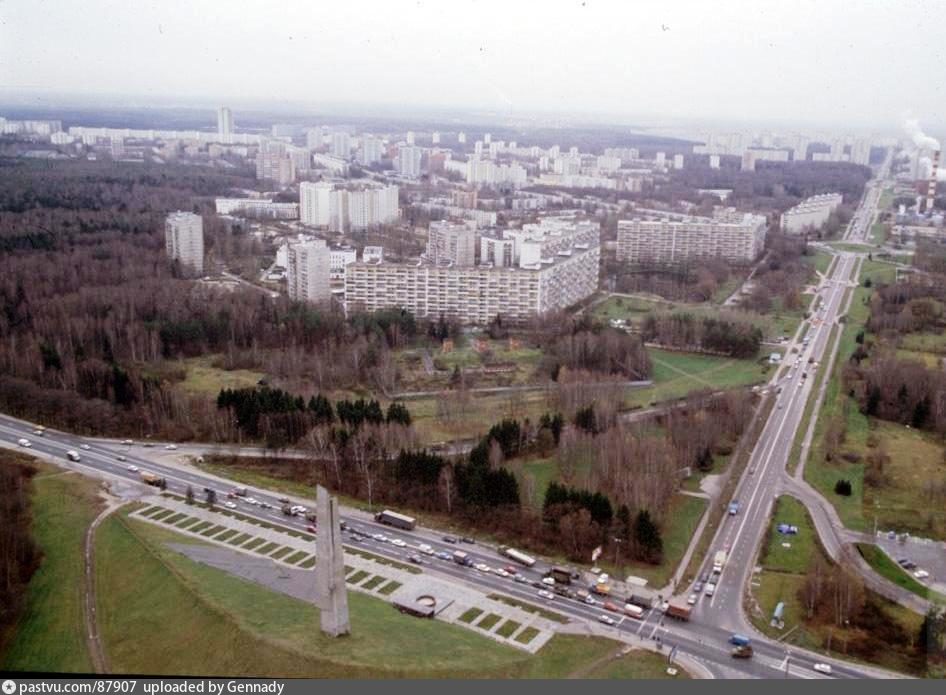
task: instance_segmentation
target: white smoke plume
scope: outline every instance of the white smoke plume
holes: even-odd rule
[[[940,145],[939,141],[932,137],[925,134],[921,128],[917,119],[913,118],[905,118],[903,125],[904,129],[911,138],[914,144],[921,149],[928,149],[936,151],[940,150]]]
[[[932,160],[928,157],[921,157],[919,160],[920,179],[928,179],[932,172]],[[943,162],[941,161],[938,169],[937,170],[937,182],[946,182],[946,169],[943,168]]]

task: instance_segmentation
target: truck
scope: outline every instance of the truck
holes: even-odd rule
[[[591,589],[594,593],[599,595],[606,596],[610,595],[610,586],[605,583],[596,583]]]
[[[713,572],[717,573],[721,573],[723,568],[725,565],[727,557],[727,554],[725,550],[722,550],[717,552],[714,556],[713,565]]]
[[[294,516],[294,513],[292,507],[288,504],[284,504],[281,508],[282,513],[287,516]]]
[[[751,642],[750,638],[744,635],[737,633],[733,633],[729,639],[729,643],[738,646],[748,646]]]
[[[376,514],[374,518],[376,522],[387,525],[407,531],[413,531],[416,525],[416,520],[412,517],[389,510],[385,510]]]
[[[653,605],[653,598],[639,594],[631,594],[626,601],[629,603],[638,606],[644,609],[650,609]]]
[[[734,658],[738,658],[747,659],[753,657],[753,648],[749,645],[740,645],[731,650],[731,656]]]
[[[670,617],[685,621],[689,621],[692,610],[690,606],[674,602],[670,602],[666,611],[666,615]]]
[[[644,615],[644,610],[639,606],[629,603],[624,606],[624,610],[625,614],[633,618],[638,619],[642,619]]]
[[[565,568],[559,567],[552,567],[546,572],[545,576],[550,576],[558,583],[567,585],[571,583],[571,571]]]
[[[238,496],[244,497],[247,496],[247,488],[241,486],[239,487],[234,488],[233,493]]]
[[[499,549],[500,553],[513,560],[527,567],[531,567],[535,565],[536,560],[532,557],[511,547],[505,546],[500,546]]]
[[[165,479],[153,473],[145,471],[140,471],[139,475],[143,482],[149,485],[160,487],[166,482]]]
[[[74,450],[70,450],[66,452],[66,457],[70,460],[75,462],[79,462],[81,458],[78,452]]]
[[[458,564],[464,566],[472,566],[473,563],[467,552],[458,550],[453,553],[453,561]]]

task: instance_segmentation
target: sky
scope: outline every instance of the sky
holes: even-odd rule
[[[724,0],[526,1],[278,0],[188,0],[0,0],[0,90],[156,97],[179,105],[258,101],[262,104],[355,105],[411,108],[440,107],[512,114],[551,113],[678,119],[722,119],[878,126],[900,124],[906,111],[935,133],[946,129],[946,0]]]

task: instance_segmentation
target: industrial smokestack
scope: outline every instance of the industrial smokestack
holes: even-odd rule
[[[927,214],[932,214],[933,210],[938,177],[938,170],[940,155],[938,148],[933,154],[931,169],[931,173],[929,181],[926,203],[926,210]]]

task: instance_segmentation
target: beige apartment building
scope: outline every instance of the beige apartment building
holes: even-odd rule
[[[717,258],[737,263],[748,263],[754,261],[763,251],[766,232],[766,218],[762,216],[736,212],[732,208],[716,212],[712,218],[694,217],[661,218],[622,220],[618,222],[617,243],[617,259],[632,264],[645,263],[674,264],[705,259]]]

